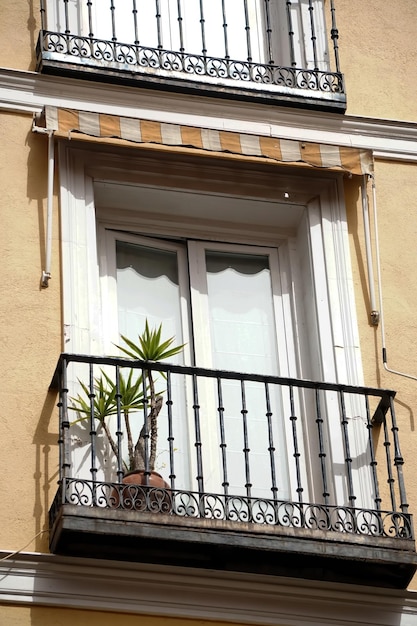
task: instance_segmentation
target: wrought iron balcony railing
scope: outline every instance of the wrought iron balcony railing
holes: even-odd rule
[[[110,358],[62,354],[59,360],[52,386],[59,390],[59,490],[50,514],[52,527],[61,506],[68,505],[104,512],[125,510],[128,515],[156,513],[171,519],[203,520],[206,526],[244,528],[246,532],[279,532],[284,529],[297,529],[312,532],[368,538],[414,539],[406,498],[398,430],[394,408],[394,391],[298,380]],[[123,481],[132,451],[129,447],[129,430],[140,461],[143,481],[126,485]],[[152,427],[149,416],[156,406],[150,395],[147,371],[157,378],[156,413],[158,428],[156,451],[152,452]],[[154,467],[165,479],[155,487],[152,478],[152,453],[156,459]]]
[[[344,109],[345,101],[343,77],[340,70],[334,0],[327,4],[322,0],[138,0],[111,0],[104,4],[98,0],[41,0],[41,30],[38,45],[38,67],[44,72],[85,72],[84,77],[98,79],[149,82],[164,88],[190,89],[206,92],[212,91],[251,97],[266,97],[271,101],[298,103]]]

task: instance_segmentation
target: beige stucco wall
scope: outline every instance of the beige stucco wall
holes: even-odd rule
[[[348,102],[347,114],[416,121],[417,117],[417,108],[415,94],[415,75],[417,63],[417,2],[413,0],[398,0],[394,2],[382,2],[378,0],[335,0],[337,23],[340,34],[339,45],[341,69],[345,76]]]
[[[57,435],[56,423],[49,423],[55,399],[47,390],[61,348],[60,323],[60,277],[57,235],[58,222],[55,214],[53,262],[53,277],[49,289],[40,289],[40,280],[44,257],[47,160],[47,138],[31,133],[31,115],[0,114],[0,135],[7,150],[2,149],[0,159],[0,242],[2,279],[0,283],[0,474],[3,478],[0,482],[0,545],[2,549],[20,549],[37,533],[44,529],[50,492],[56,489],[56,463],[55,454]],[[46,549],[46,537],[41,535],[28,549]]]
[[[36,44],[40,27],[40,0],[2,0],[1,4],[0,37],[2,44],[0,47],[0,67],[4,67],[25,70],[34,70],[36,65]]]

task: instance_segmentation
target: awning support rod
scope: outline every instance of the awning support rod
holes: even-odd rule
[[[370,221],[367,188],[367,175],[363,175],[361,191],[362,199],[363,218],[364,228],[365,245],[366,253],[369,289],[370,309],[370,323],[375,326],[378,325],[380,318],[380,313],[377,309],[374,285],[374,277],[372,255],[372,251],[370,231]]]
[[[42,272],[40,284],[44,288],[48,288],[51,275],[52,236],[53,208],[53,197],[54,175],[54,131],[37,126],[34,118],[32,130],[39,133],[48,134],[48,162],[47,185],[47,216],[46,223],[45,246],[45,268]]]

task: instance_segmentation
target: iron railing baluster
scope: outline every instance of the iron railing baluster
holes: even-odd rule
[[[222,0],[222,12],[223,22],[222,26],[223,28],[224,46],[225,52],[224,57],[227,62],[230,58],[229,52],[228,37],[228,26],[227,22],[226,9],[225,0]]]
[[[93,38],[94,37],[93,24],[93,1],[91,0],[87,0],[87,16],[88,18],[89,38]]]
[[[251,37],[250,28],[249,15],[248,6],[248,2],[247,0],[243,0],[244,5],[245,27],[246,39],[247,55],[247,59],[248,63],[251,63],[253,59],[252,56]]]
[[[310,19],[310,36],[312,44],[313,52],[313,60],[314,70],[317,71],[319,70],[318,64],[317,49],[317,38],[315,30],[315,24],[314,11],[313,0],[309,0],[309,4],[308,8]]]
[[[277,476],[275,460],[275,453],[276,449],[274,443],[273,428],[272,419],[273,415],[270,396],[269,384],[265,383],[266,416],[267,417],[268,433],[268,450],[270,459],[271,481],[271,488],[274,505],[275,518],[278,523],[279,518],[278,497],[279,493],[278,491]]]
[[[148,380],[148,373],[149,369],[142,369],[142,383],[143,405],[143,452],[144,472],[145,482],[149,480],[150,470],[150,426],[148,416],[152,408],[149,398],[149,390],[147,386]]]
[[[396,468],[400,501],[400,508],[403,513],[408,513],[408,508],[409,506],[407,502],[403,471],[404,460],[400,451],[398,431],[399,431],[396,418],[393,395],[390,395],[390,408],[392,427],[391,429],[393,434],[394,448],[394,464]]]
[[[273,54],[272,49],[273,51],[272,42],[272,25],[270,11],[270,0],[264,0],[265,22],[266,42],[266,46],[268,61],[269,65],[274,65]]]
[[[67,477],[68,473],[72,466],[70,451],[70,433],[69,435],[70,425],[68,407],[68,394],[69,392],[67,376],[67,369],[69,361],[65,359],[63,360],[62,381],[62,392],[61,397],[63,421],[62,422],[62,433],[64,450],[63,459],[63,478]]]
[[[117,42],[116,28],[115,15],[115,7],[114,0],[110,0],[111,23],[112,36],[112,40],[113,42]]]
[[[123,462],[122,444],[123,436],[121,399],[120,386],[120,368],[117,364],[115,369],[116,387],[116,392],[115,396],[116,404],[116,432],[117,458],[117,482],[121,484],[124,473]]]
[[[218,406],[217,410],[219,415],[220,439],[220,445],[222,464],[222,475],[223,473],[222,482],[223,491],[226,498],[226,502],[229,494],[229,484],[227,468],[227,445],[225,435],[224,412],[222,387],[222,383],[221,378],[217,378],[217,390]]]
[[[391,453],[391,444],[389,434],[388,425],[385,417],[383,424],[384,428],[384,443],[386,460],[387,468],[387,481],[389,488],[391,504],[391,508],[395,513],[397,510],[396,504],[395,489],[395,481],[392,470]]]
[[[368,442],[370,458],[370,466],[372,474],[372,480],[374,489],[374,493],[373,497],[377,511],[381,510],[381,498],[379,488],[378,478],[377,473],[377,466],[378,464],[375,455],[375,449],[373,439],[373,426],[371,418],[369,403],[369,399],[368,395],[365,396],[366,412],[366,422],[368,433]]]
[[[169,472],[169,477],[170,481],[171,489],[175,489],[175,482],[176,476],[174,462],[175,464],[174,455],[174,443],[175,439],[173,427],[173,412],[172,414],[173,407],[172,392],[171,373],[169,370],[166,374],[167,392],[167,398],[166,402],[168,415],[168,435],[169,457],[169,465],[170,463]]]
[[[335,68],[337,73],[340,73],[339,47],[338,45],[339,33],[336,24],[336,16],[335,11],[334,0],[331,0],[330,4],[331,10],[331,20],[332,24],[331,29],[331,38],[333,43],[333,47],[335,63]]]
[[[316,421],[318,432],[319,449],[318,454],[320,462],[323,493],[322,493],[325,505],[329,505],[329,497],[330,495],[328,487],[328,483],[326,463],[326,458],[327,456],[324,444],[323,421],[320,398],[320,392],[317,387],[315,391],[316,417]]]
[[[157,35],[157,46],[158,50],[162,50],[163,48],[162,27],[162,17],[160,4],[160,0],[155,0],[156,8],[156,13]]]
[[[41,30],[42,32],[46,30],[46,11],[45,4],[46,0],[40,0],[40,18]]]
[[[199,506],[200,514],[203,518],[205,515],[204,494],[204,477],[203,468],[202,445],[201,435],[200,412],[200,406],[198,396],[198,382],[196,374],[192,375],[193,393],[193,406],[192,406],[194,414],[195,442],[197,475],[196,476],[197,486],[199,497]]]
[[[249,520],[252,520],[252,509],[251,504],[252,488],[250,466],[250,452],[248,432],[248,413],[246,399],[245,381],[241,380],[241,407],[243,438],[243,449],[245,469],[245,488],[247,497],[249,514]]]
[[[296,470],[297,488],[298,500],[301,505],[303,501],[303,489],[301,476],[300,455],[298,443],[297,426],[297,422],[298,418],[295,411],[294,392],[293,386],[289,387],[290,400],[291,414],[290,419],[292,427],[293,445],[293,455],[295,462]]]
[[[71,33],[69,21],[69,15],[68,6],[69,0],[64,0],[64,15],[65,29],[64,31],[66,35],[70,35]]]
[[[290,52],[290,63],[291,67],[296,67],[295,51],[294,40],[295,34],[292,21],[291,8],[292,4],[291,0],[287,0],[286,3],[287,19],[288,29],[288,33]]]
[[[202,55],[205,57],[207,54],[206,38],[205,33],[205,20],[204,13],[203,0],[200,0],[199,4],[200,6],[200,23],[201,33],[202,51]]]
[[[179,44],[180,42],[179,50],[181,53],[185,52],[184,42],[183,23],[183,17],[182,13],[181,0],[177,0],[177,17],[179,32]]]
[[[59,400],[58,404],[59,412],[59,479],[63,503],[67,502],[67,484],[66,480],[70,473],[71,468],[70,451],[70,436],[69,432],[70,424],[68,417],[68,392],[69,394],[67,375],[68,362],[64,357],[60,363],[59,376]]]
[[[98,469],[96,463],[96,439],[97,435],[96,426],[96,419],[95,402],[96,396],[95,389],[94,366],[90,362],[89,369],[89,386],[90,424],[89,422],[90,430],[89,434],[90,436],[90,471],[92,478],[92,500],[93,506],[97,504],[96,487],[96,478]]]
[[[134,43],[135,45],[139,45],[140,41],[139,42],[138,25],[138,17],[137,0],[133,0],[133,6],[132,10],[134,25]]]
[[[352,468],[353,459],[351,455],[350,446],[348,426],[349,423],[347,417],[344,394],[343,390],[340,390],[339,395],[339,399],[341,410],[341,424],[342,428],[343,444],[345,452],[345,459],[346,475],[348,491],[348,499],[351,507],[355,506],[356,497],[354,491]]]

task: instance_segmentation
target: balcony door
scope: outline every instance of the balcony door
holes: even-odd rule
[[[184,353],[177,357],[177,362],[222,370],[256,374],[287,375],[290,361],[294,358],[289,352],[292,348],[287,336],[289,328],[282,291],[278,249],[197,241],[176,242],[123,234],[105,230],[107,265],[103,278],[107,295],[105,306],[108,338],[116,342],[119,332],[134,340],[144,327],[146,318],[152,326],[162,323],[164,337],[175,336],[176,343],[187,343]],[[271,498],[270,484],[265,485],[265,477],[270,475],[271,459],[268,451],[270,434],[265,416],[265,389],[263,383],[247,382],[245,393],[245,426],[242,417],[242,390],[238,381],[224,381],[223,388],[224,424],[227,447],[230,493],[244,496],[245,474],[245,447],[250,447],[252,496]],[[220,457],[221,450],[215,386],[212,380],[208,380],[199,388],[205,487],[210,492],[221,492]],[[189,390],[177,380],[173,393],[176,464],[179,486],[189,489],[195,475],[190,448],[193,444],[188,420],[183,418],[190,410]],[[291,480],[286,453],[286,435],[283,420],[284,407],[280,393],[271,394],[270,402],[273,409],[273,438],[275,442],[274,462],[278,469],[278,498],[289,498]],[[167,451],[160,442],[159,461],[161,467],[167,464]],[[162,430],[160,441],[166,437]]]

